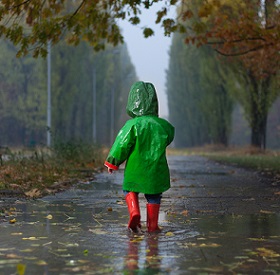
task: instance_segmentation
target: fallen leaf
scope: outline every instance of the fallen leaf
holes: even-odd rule
[[[44,266],[47,265],[46,261],[42,260],[39,260],[36,264],[40,266]]]
[[[212,248],[216,247],[220,247],[221,245],[215,243],[211,243],[205,244],[207,243],[203,243],[198,246],[200,247],[208,247]]]
[[[260,210],[260,213],[265,214],[271,214],[275,212],[264,210]]]
[[[264,247],[262,248],[257,248],[257,252],[258,251],[260,256],[264,257],[268,257],[269,259],[269,257],[273,258],[276,257],[280,257],[280,254],[279,254],[276,252],[270,249],[264,248]]]
[[[188,210],[185,210],[181,212],[182,215],[187,216],[188,216],[189,212]]]
[[[16,223],[16,219],[15,218],[8,221],[10,222],[8,223],[12,224]]]
[[[249,240],[254,241],[265,241],[265,239],[263,238],[248,238]]]
[[[51,219],[54,217],[50,214],[45,217],[50,220]]]
[[[67,247],[79,247],[79,244],[77,243],[65,243],[59,242],[57,243]]]
[[[169,237],[174,236],[174,233],[170,232],[168,232],[164,235]]]
[[[36,240],[40,240],[36,237],[25,237],[21,239],[24,240],[33,240],[31,241]]]
[[[17,264],[17,274],[20,275],[24,275],[25,273],[26,265],[24,264],[19,263],[21,264]]]
[[[35,188],[29,191],[25,192],[25,195],[32,198],[39,197],[41,196],[41,191],[39,189]]]
[[[105,231],[100,229],[89,229],[89,231],[95,234],[100,235],[106,234],[109,233]]]
[[[22,257],[16,254],[7,254],[6,257],[12,259],[17,259],[22,258]]]

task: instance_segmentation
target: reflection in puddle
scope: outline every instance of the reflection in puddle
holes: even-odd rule
[[[126,228],[128,219],[127,208],[123,201],[123,197],[118,187],[114,186],[110,190],[103,183],[90,188],[70,191],[59,195],[41,200],[16,202],[7,215],[6,220],[0,223],[0,274],[16,274],[18,265],[23,264],[26,268],[26,274],[168,274],[258,274],[263,273],[280,274],[280,214],[261,213],[254,215],[203,215],[191,216],[185,211],[165,211],[170,205],[163,205],[160,215],[159,224],[163,231],[158,234],[150,234],[146,233],[136,234],[129,233]],[[145,232],[146,209],[145,203],[142,199],[140,203],[143,229]],[[16,218],[15,224],[9,224],[9,218]]]

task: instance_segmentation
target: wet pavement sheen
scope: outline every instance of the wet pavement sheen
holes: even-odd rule
[[[6,212],[0,218],[0,274],[172,274],[280,274],[280,208],[279,184],[269,179],[260,177],[256,172],[219,164],[198,156],[170,156],[168,160],[171,172],[172,188],[163,195],[159,224],[162,229],[161,233],[148,234],[145,229],[146,209],[144,196],[140,193],[140,202],[143,232],[138,234],[131,233],[127,229],[128,214],[121,188],[123,169],[111,175],[105,173],[97,174],[94,182],[82,183],[65,192],[35,200],[20,200],[0,198],[0,208],[6,207]],[[14,223],[9,223],[11,219],[15,219]]]

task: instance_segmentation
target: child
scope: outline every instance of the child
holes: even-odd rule
[[[128,120],[119,132],[104,164],[112,174],[113,170],[118,170],[119,165],[126,161],[123,184],[123,188],[128,209],[130,216],[128,226],[131,230],[136,231],[141,227],[140,220],[140,213],[138,197],[138,193],[144,193],[147,202],[147,228],[148,232],[159,231],[158,222],[159,211],[162,193],[170,188],[170,177],[169,170],[166,158],[166,148],[172,141],[174,137],[174,127],[167,121],[158,117],[158,101],[156,91],[153,84],[139,81],[133,84],[130,90],[126,110],[128,114],[132,119]]]

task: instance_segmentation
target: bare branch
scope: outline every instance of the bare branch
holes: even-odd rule
[[[84,4],[85,2],[85,0],[83,0],[76,10],[75,11],[70,18],[70,20],[77,14]]]
[[[225,53],[221,51],[218,49],[214,49],[216,52],[223,56],[231,57],[244,55],[250,53],[250,52],[254,52],[264,48],[268,46],[272,46],[273,45],[271,42],[270,44],[262,45],[247,50],[234,53]]]
[[[27,0],[23,1],[23,2],[13,6],[8,10],[12,10],[19,7],[23,5],[25,5],[29,2],[31,2],[31,0]]]

